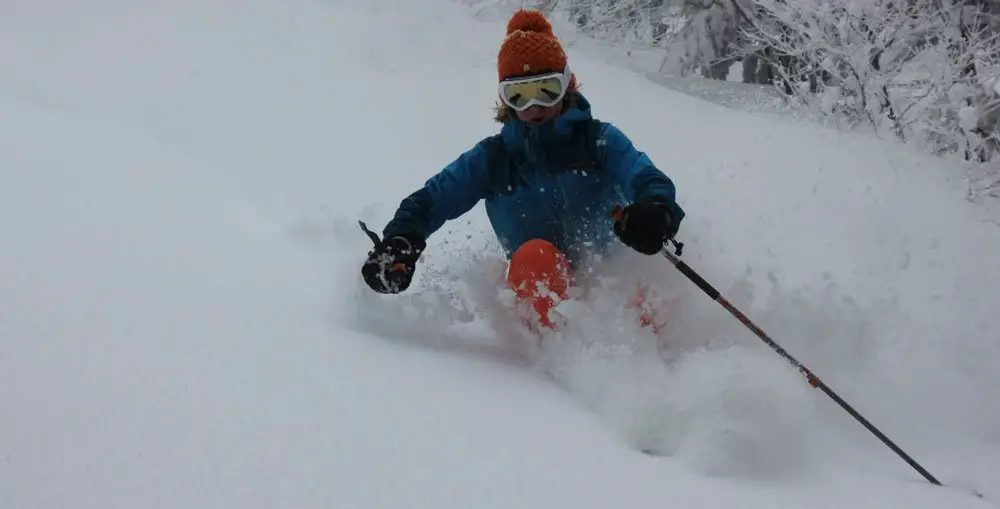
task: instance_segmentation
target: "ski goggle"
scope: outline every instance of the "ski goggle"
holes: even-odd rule
[[[572,75],[568,64],[562,73],[554,73],[504,80],[499,83],[499,95],[503,102],[512,109],[519,111],[525,110],[535,105],[550,107],[556,105],[565,97]]]

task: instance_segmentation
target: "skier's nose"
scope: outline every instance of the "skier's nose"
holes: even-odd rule
[[[527,109],[527,113],[531,115],[537,115],[543,113],[545,109],[543,106],[537,105],[532,105]]]

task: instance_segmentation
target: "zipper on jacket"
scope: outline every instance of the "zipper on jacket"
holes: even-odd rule
[[[560,222],[562,226],[564,238],[568,236],[570,231],[566,219],[570,210],[569,207],[569,198],[564,187],[562,172],[556,174],[556,179],[559,190],[563,198],[563,205],[562,203],[563,213]],[[569,244],[569,239],[567,238],[565,243]]]
[[[561,226],[561,230],[562,244],[568,248],[569,240],[569,230],[567,227],[566,218],[568,210],[568,200],[562,180],[561,175],[552,171],[548,162],[545,162],[545,171],[553,175],[560,194],[563,199],[562,207],[563,211],[562,217],[556,217],[555,214],[550,214],[550,219]],[[539,175],[539,163],[537,155],[532,151],[532,147],[530,139],[531,130],[525,129],[524,145],[525,153],[530,162],[537,178]],[[537,185],[542,185],[538,181]]]

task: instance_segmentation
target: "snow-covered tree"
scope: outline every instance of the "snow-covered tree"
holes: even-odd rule
[[[637,46],[652,46],[672,31],[672,14],[679,11],[680,0],[566,0],[570,17],[581,30],[604,40],[628,41]]]
[[[990,9],[995,2],[948,0],[745,0],[750,6],[729,0],[735,11],[748,22],[742,27],[743,47],[736,53],[761,59],[777,84],[809,106],[853,123],[865,122],[881,132],[890,132],[903,141],[915,135],[936,150],[962,152],[969,159],[984,160],[997,150],[997,117],[1000,113],[1000,98],[995,73],[998,69],[997,25]]]
[[[669,45],[669,54],[664,67],[682,75],[699,72],[705,76],[717,79],[725,79],[729,67],[733,62],[740,36],[740,25],[744,21],[740,14],[740,6],[736,0],[684,0],[682,15],[685,21],[683,27]]]

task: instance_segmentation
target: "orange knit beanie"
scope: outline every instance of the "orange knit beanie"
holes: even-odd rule
[[[563,71],[567,64],[567,57],[559,41],[555,36],[551,25],[542,12],[535,10],[520,9],[512,15],[507,26],[507,35],[500,48],[498,56],[498,76],[500,81],[508,78],[529,76]],[[571,80],[568,90],[576,90],[575,76]]]

